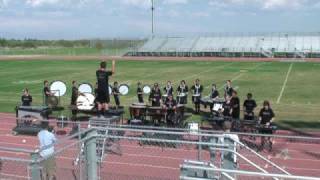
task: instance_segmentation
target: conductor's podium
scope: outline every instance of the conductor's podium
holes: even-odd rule
[[[51,114],[51,109],[46,106],[19,106],[17,107],[16,108],[16,126],[13,130],[13,134],[29,134],[36,135],[41,129],[41,121],[47,121],[48,119],[49,114]]]

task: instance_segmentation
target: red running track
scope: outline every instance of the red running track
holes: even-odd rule
[[[180,171],[179,167],[185,159],[193,160],[197,160],[197,151],[195,147],[191,146],[185,146],[177,148],[164,148],[157,146],[141,146],[135,141],[128,141],[124,140],[119,143],[121,148],[121,155],[117,154],[110,154],[104,159],[100,173],[101,179],[112,179],[116,180],[127,179],[178,179]],[[285,169],[295,175],[302,175],[320,177],[320,142],[291,141],[279,138],[275,139],[273,151],[269,153],[264,150],[261,154]],[[29,136],[21,135],[15,136],[10,133],[15,124],[15,118],[13,114],[0,113],[0,146],[33,150],[37,148],[38,142],[36,136]],[[79,165],[75,167],[73,163],[78,154],[78,145],[75,145],[60,154],[56,158],[58,179],[78,179],[80,171]],[[3,161],[0,173],[0,179],[4,178],[13,179],[26,179],[28,175],[27,163]],[[30,155],[26,153],[19,153],[0,151],[0,156],[3,157],[30,159]],[[253,161],[264,167],[265,163],[245,150],[240,150],[240,153],[244,155]],[[254,170],[245,162],[240,160],[240,169]],[[203,160],[209,160],[209,153],[203,150],[201,155]],[[279,131],[280,134],[294,135],[294,132],[284,131]],[[59,147],[70,144],[75,141],[69,141]],[[243,177],[242,179],[254,179],[256,178]],[[273,172],[270,166],[266,169]],[[314,133],[315,136],[319,136],[320,133]],[[65,136],[58,136],[59,139]]]

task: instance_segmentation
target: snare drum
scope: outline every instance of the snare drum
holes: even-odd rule
[[[200,103],[201,94],[194,94],[193,93],[192,98],[193,103]]]
[[[165,94],[163,95],[162,96],[162,102],[165,103],[168,97],[168,96],[169,95]]]

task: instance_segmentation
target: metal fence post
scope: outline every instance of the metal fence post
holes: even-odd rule
[[[198,137],[199,139],[198,152],[198,161],[201,161],[201,155],[202,147],[201,143],[202,141],[202,137],[200,133]]]
[[[31,174],[31,179],[34,180],[39,180],[41,179],[40,162],[39,163],[40,156],[38,152],[33,152],[35,153],[31,153],[31,157],[32,161],[30,164]]]
[[[87,137],[88,138],[85,143],[85,150],[86,162],[87,178],[91,180],[96,180],[98,179],[97,174],[97,162],[96,145],[97,131],[94,129],[92,129],[92,130],[88,132]]]

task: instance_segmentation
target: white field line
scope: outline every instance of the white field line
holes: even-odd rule
[[[286,86],[287,84],[288,79],[292,69],[293,65],[293,63],[291,63],[287,72],[286,78],[285,79],[281,90],[279,96],[277,100],[277,104],[279,104],[281,100],[283,94]]]
[[[235,63],[230,63],[220,66],[216,67],[218,68],[211,69],[207,69],[209,70],[198,72],[200,73],[193,74],[189,76],[187,76],[183,79],[186,79],[184,80],[194,78],[200,75],[200,74],[207,73],[213,71],[219,70],[225,67],[227,67],[232,65]]]
[[[241,72],[243,73],[240,72],[239,74],[231,79],[232,82],[237,80],[243,75],[248,72]],[[260,66],[266,63],[263,63],[265,62],[261,63],[260,63],[252,68],[249,69],[249,72],[251,70],[255,70],[256,69]],[[221,86],[217,89],[220,90],[224,88],[226,86],[224,85]]]

